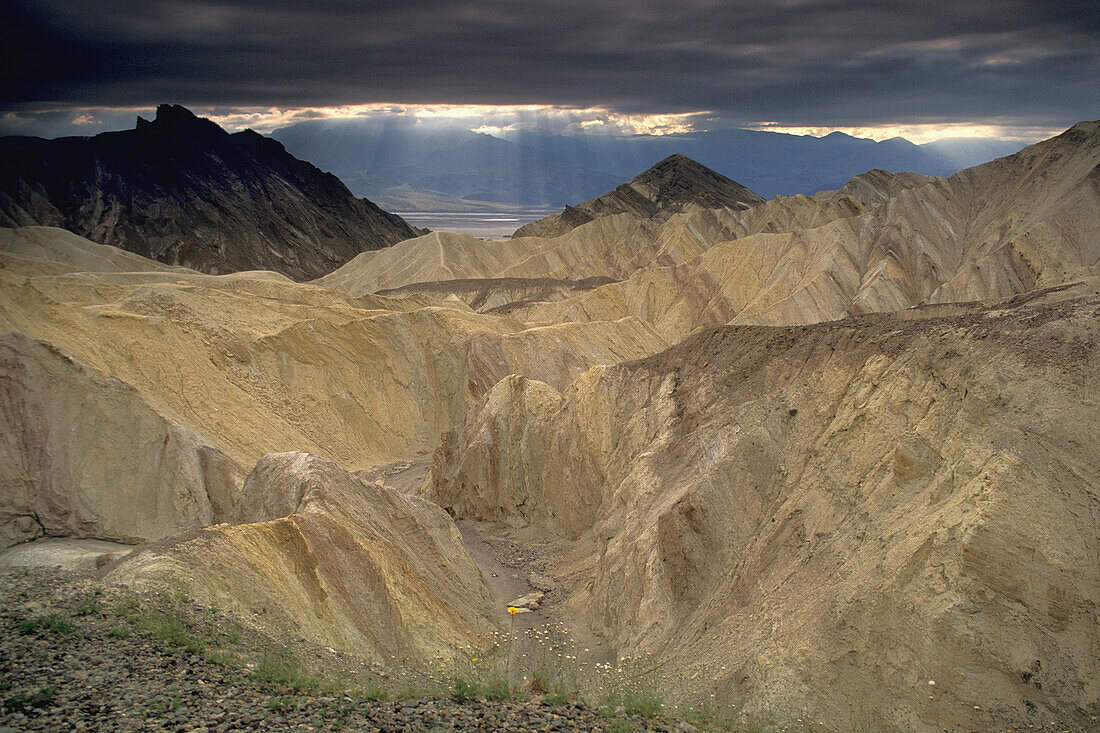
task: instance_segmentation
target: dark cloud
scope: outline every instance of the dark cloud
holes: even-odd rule
[[[882,2],[866,0],[675,0],[319,0],[174,0],[152,3],[129,0],[15,0],[0,9],[1,95],[8,110],[43,105],[144,107],[167,101],[197,106],[328,106],[371,102],[596,105],[637,112],[713,110],[732,123],[775,120],[792,125],[857,125],[1009,119],[1025,124],[1058,126],[1098,115],[1097,92],[1100,75],[1100,5],[1092,0],[1063,2],[1023,0]]]

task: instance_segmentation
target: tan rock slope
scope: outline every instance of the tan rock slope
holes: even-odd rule
[[[265,455],[245,480],[242,499],[229,518],[234,524],[222,524],[156,543],[126,557],[107,577],[132,586],[167,584],[185,589],[190,596],[283,634],[290,629],[307,640],[393,664],[439,664],[483,647],[487,631],[494,628],[488,594],[453,522],[436,504],[358,479],[330,461],[300,452]]]
[[[532,305],[512,312],[516,317],[536,321],[609,320],[632,314],[650,323],[673,342],[699,327],[729,322],[767,324],[811,323],[862,313],[900,310],[922,303],[999,299],[1033,289],[1100,275],[1100,122],[1083,122],[1057,137],[1029,147],[1015,155],[969,169],[947,179],[891,178],[853,181],[850,191],[869,201],[888,197],[860,213],[868,205],[844,194],[773,201],[808,211],[822,223],[805,228],[747,230],[739,238],[712,246],[691,261],[669,267],[659,265],[636,272],[626,280],[556,302]],[[817,211],[821,205],[853,207],[853,215],[826,220]],[[750,219],[761,206],[745,212]]]
[[[995,308],[946,306],[906,320],[884,314],[804,327],[729,326],[706,332],[652,358],[588,371],[563,391],[516,375],[500,381],[437,450],[423,494],[458,517],[496,521],[565,541],[570,559],[555,570],[571,590],[569,604],[595,622],[621,655],[654,654],[666,679],[692,680],[737,706],[790,719],[806,715],[839,730],[1017,729],[1053,721],[1081,730],[1100,709],[1100,401],[1100,296],[1072,297],[1081,288]]]
[[[717,243],[761,232],[791,232],[862,214],[867,207],[850,196],[834,192],[828,198],[782,197],[746,210],[690,208],[687,212],[672,214],[663,224],[628,213],[604,216],[556,237],[523,237],[501,242],[487,242],[459,233],[435,232],[380,251],[361,254],[343,267],[314,282],[356,296],[373,293],[412,292],[452,293],[480,310],[525,301],[555,300],[569,290],[586,291],[595,277],[617,281],[654,266],[669,267],[690,261]],[[560,281],[545,298],[530,297],[547,289],[547,279]],[[481,284],[476,290],[471,287],[471,280]]]
[[[154,539],[182,529],[222,521],[218,497],[235,492],[241,475],[265,453],[301,449],[354,469],[429,455],[442,433],[457,424],[481,393],[507,373],[524,373],[562,387],[590,366],[643,356],[668,345],[647,326],[633,319],[614,324],[568,324],[530,329],[512,319],[476,314],[460,303],[445,304],[423,296],[351,298],[333,290],[296,283],[270,272],[214,276],[147,263],[145,272],[118,272],[118,263],[131,257],[50,228],[9,230],[0,243],[0,332],[5,332],[0,415],[5,422],[2,506],[5,544],[44,533],[108,539]],[[64,264],[30,257],[28,253],[61,251]],[[74,263],[101,268],[99,272],[69,272]],[[127,506],[141,496],[141,510],[131,513]]]

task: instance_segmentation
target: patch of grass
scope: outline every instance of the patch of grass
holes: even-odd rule
[[[365,699],[377,702],[384,702],[389,700],[390,696],[389,692],[381,686],[371,685],[361,690],[360,695]]]
[[[290,710],[295,709],[301,704],[297,698],[291,697],[280,697],[276,696],[269,699],[266,703],[268,710],[275,712],[286,712]]]
[[[505,701],[513,698],[514,694],[506,680],[500,677],[493,677],[486,680],[476,679],[472,680],[457,675],[453,678],[450,696],[455,702],[462,703],[474,700]]]
[[[637,691],[628,693],[624,697],[622,704],[628,714],[636,714],[646,718],[650,718],[654,717],[660,713],[663,706],[661,699],[655,694],[649,691]]]
[[[564,692],[550,692],[543,696],[542,701],[546,704],[552,706],[559,706],[567,704],[572,700],[571,696]]]
[[[98,613],[98,606],[94,603],[84,603],[75,610],[75,614],[80,617],[84,617]]]
[[[174,613],[154,610],[143,613],[137,618],[137,625],[147,631],[154,637],[168,644],[193,653],[199,653],[203,651],[205,646],[201,640],[192,636],[184,619]]]
[[[414,686],[405,686],[396,691],[395,698],[399,700],[410,700],[417,699],[423,696],[422,690]]]
[[[322,688],[322,681],[306,674],[293,661],[286,657],[265,653],[250,676],[251,680],[263,684],[288,686],[297,691],[309,689],[318,690]]]
[[[206,650],[203,656],[206,661],[222,666],[228,666],[230,667],[239,665],[239,659],[231,653],[216,649]]]
[[[174,712],[180,707],[182,700],[177,697],[170,697],[158,696],[144,705],[143,709],[145,713],[155,716],[162,716],[169,712]]]
[[[456,676],[453,680],[450,697],[456,702],[461,704],[479,698],[481,694],[480,686],[476,682],[472,682],[460,677]]]
[[[633,723],[629,721],[620,719],[609,721],[609,722],[606,728],[606,733],[634,733],[637,729]]]
[[[24,635],[34,634],[41,630],[59,634],[68,634],[75,630],[75,624],[56,613],[14,622],[11,626]]]
[[[122,627],[116,626],[107,629],[105,633],[109,638],[116,639],[124,639],[130,636],[130,631]]]
[[[140,600],[134,595],[127,595],[115,605],[114,612],[116,616],[126,618],[130,617],[140,609]]]
[[[514,694],[506,681],[502,678],[498,678],[487,681],[483,688],[483,693],[486,700],[499,702],[508,700],[513,698]]]
[[[37,692],[31,694],[15,695],[4,700],[4,707],[7,712],[14,713],[21,713],[26,711],[31,708],[41,708],[45,707],[52,701],[56,694],[57,688],[56,686],[51,685],[40,688]]]

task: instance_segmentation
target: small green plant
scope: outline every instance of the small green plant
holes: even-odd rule
[[[98,606],[94,603],[84,603],[75,610],[75,614],[80,617],[85,617],[91,615],[93,615],[98,612]]]
[[[225,631],[226,637],[229,643],[235,645],[240,643],[241,639],[241,634],[240,629],[235,626],[232,626]]]
[[[222,666],[236,666],[238,662],[237,657],[221,650],[213,649],[215,650],[208,650],[203,654],[206,661]]]
[[[139,599],[133,595],[128,595],[117,603],[114,610],[115,615],[125,618],[131,617],[138,611],[141,605]]]
[[[541,700],[548,705],[553,706],[559,706],[564,705],[570,702],[571,698],[569,694],[563,691],[546,693]]]
[[[141,615],[138,620],[138,625],[150,633],[156,638],[173,646],[192,652],[201,652],[205,646],[198,639],[192,638],[183,619],[171,613],[159,611],[150,611]]]
[[[116,626],[107,629],[105,633],[109,638],[116,639],[124,639],[130,636],[130,631],[122,627]]]
[[[266,707],[273,712],[286,712],[292,709],[296,709],[300,703],[296,698],[290,697],[272,697],[266,702]]]
[[[158,696],[144,705],[144,711],[153,716],[162,716],[169,712],[174,712],[181,706],[181,699],[177,697],[170,697]]]

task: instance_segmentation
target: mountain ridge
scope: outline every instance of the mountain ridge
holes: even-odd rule
[[[0,223],[6,226],[57,225],[103,244],[110,244],[159,261],[215,273],[269,268],[298,279],[309,279],[333,270],[362,251],[387,246],[422,232],[367,200],[356,199],[336,177],[290,155],[281,143],[249,130],[233,134],[179,106],[160,105],[153,121],[138,118],[135,129],[101,134],[90,138],[0,138]]]

